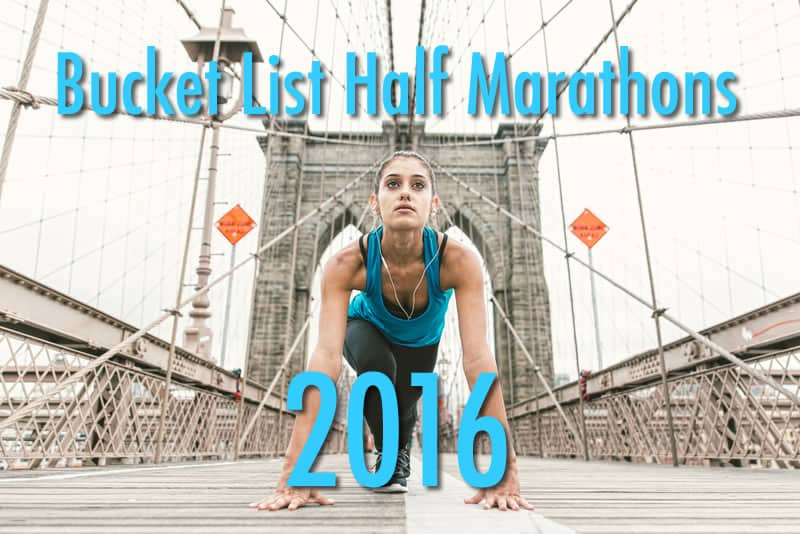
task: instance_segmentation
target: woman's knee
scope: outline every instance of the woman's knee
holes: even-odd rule
[[[395,357],[387,340],[372,323],[359,319],[353,319],[348,322],[344,346],[345,357],[352,367],[359,375],[370,371],[383,373],[391,379],[392,383],[396,383],[397,369]]]
[[[393,384],[396,384],[397,368],[393,354],[389,351],[382,351],[376,350],[364,355],[360,359],[360,367],[357,372],[360,375],[366,372],[378,372],[384,374],[389,377]]]

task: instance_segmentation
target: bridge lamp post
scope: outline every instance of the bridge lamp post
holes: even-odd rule
[[[192,61],[196,62],[201,81],[203,66],[208,58],[224,66],[218,89],[218,113],[209,117],[212,136],[209,161],[203,231],[199,264],[196,270],[198,277],[196,287],[199,290],[207,286],[211,270],[211,241],[219,143],[219,126],[227,119],[235,115],[242,105],[243,91],[241,84],[237,101],[227,112],[219,112],[219,104],[227,104],[232,97],[233,78],[225,69],[233,69],[236,63],[240,63],[245,52],[252,52],[254,61],[263,61],[256,42],[247,38],[242,29],[231,27],[233,10],[225,8],[221,13],[219,26],[215,28],[203,27],[195,36],[181,41]],[[212,332],[206,321],[211,315],[208,295],[204,294],[192,300],[192,324],[184,330],[184,347],[191,352],[210,360]],[[173,328],[164,386],[162,391],[161,410],[154,454],[154,464],[161,462],[167,412],[171,398],[170,388],[177,330],[177,316],[173,320]],[[188,237],[183,257],[176,301],[176,307],[180,305],[187,259]]]
[[[231,27],[234,10],[228,7],[223,11],[220,28],[203,27],[195,36],[181,41],[191,60],[198,64],[198,72],[201,72],[207,58],[214,60],[222,67],[221,71],[222,77],[218,84],[218,105],[227,104],[232,98],[234,82],[233,77],[227,70],[233,71],[235,65],[241,63],[243,55],[251,51],[254,62],[264,62],[256,41],[249,39],[241,28]],[[214,211],[220,124],[237,113],[241,109],[243,97],[243,85],[239,83],[238,97],[228,112],[220,112],[211,117],[212,139],[210,150],[205,206],[200,254],[197,270],[197,291],[207,286],[211,271],[211,245]],[[213,335],[207,320],[211,316],[209,294],[204,293],[193,300],[190,315],[192,323],[184,329],[184,348],[210,361]]]

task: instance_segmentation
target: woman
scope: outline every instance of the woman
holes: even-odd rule
[[[447,237],[426,226],[429,217],[439,208],[440,200],[436,194],[434,173],[429,163],[416,152],[395,152],[380,166],[369,202],[374,214],[382,219],[383,225],[336,254],[327,264],[323,273],[319,339],[307,369],[324,373],[335,381],[340,374],[342,354],[357,373],[380,371],[391,379],[397,392],[400,425],[397,467],[389,483],[376,491],[405,492],[410,469],[409,452],[411,436],[416,419],[415,404],[421,394],[421,388],[409,386],[411,372],[433,372],[449,298],[455,291],[463,353],[463,367],[471,390],[481,372],[497,373],[496,364],[486,341],[485,302],[481,263],[476,254],[457,242],[448,242]],[[306,395],[304,412],[298,414],[287,451],[282,474],[274,495],[250,505],[263,510],[295,509],[311,502],[327,505],[334,503],[314,489],[285,486],[319,411],[320,396],[315,388]],[[496,486],[480,490],[465,502],[472,505],[485,500],[484,508],[514,509],[534,508],[520,496],[515,454],[508,438],[508,460],[504,477]],[[370,388],[365,404],[365,415],[380,452],[382,447],[381,404],[374,388]],[[484,404],[483,414],[499,419],[510,436],[499,380],[495,382]],[[351,290],[361,290],[360,294],[350,303]]]

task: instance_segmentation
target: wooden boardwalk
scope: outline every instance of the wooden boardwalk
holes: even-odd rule
[[[0,472],[0,533],[187,532],[367,532],[548,533],[656,533],[679,532],[706,533],[800,533],[800,471],[680,467],[520,458],[523,494],[538,507],[534,513],[488,511],[461,503],[471,492],[459,478],[455,456],[442,455],[442,486],[436,490],[421,487],[418,476],[412,478],[408,495],[377,495],[358,486],[350,473],[346,456],[325,456],[320,467],[338,472],[340,486],[326,493],[338,501],[334,507],[308,507],[295,512],[260,512],[247,508],[248,503],[266,495],[274,485],[280,466],[280,459],[194,464]]]

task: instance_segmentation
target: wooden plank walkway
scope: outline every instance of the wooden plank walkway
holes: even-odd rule
[[[417,459],[408,495],[378,495],[358,486],[349,471],[346,455],[324,456],[320,467],[338,472],[340,486],[325,493],[338,501],[333,507],[312,506],[295,512],[257,512],[246,505],[268,494],[277,477],[282,461],[277,459],[191,464],[0,472],[0,533],[184,532],[336,532],[459,532],[605,533],[637,532],[646,533],[690,532],[695,533],[800,533],[800,471],[681,467],[519,458],[524,495],[538,507],[534,513],[488,511],[461,503],[472,492],[458,477],[457,461],[454,455],[442,455],[442,486],[435,490],[420,486]]]
[[[550,519],[585,534],[596,533],[686,533],[719,534],[754,533],[800,534],[800,471],[739,468],[711,468],[688,466],[654,465],[526,458],[520,463],[524,496],[530,496],[538,512]]]

